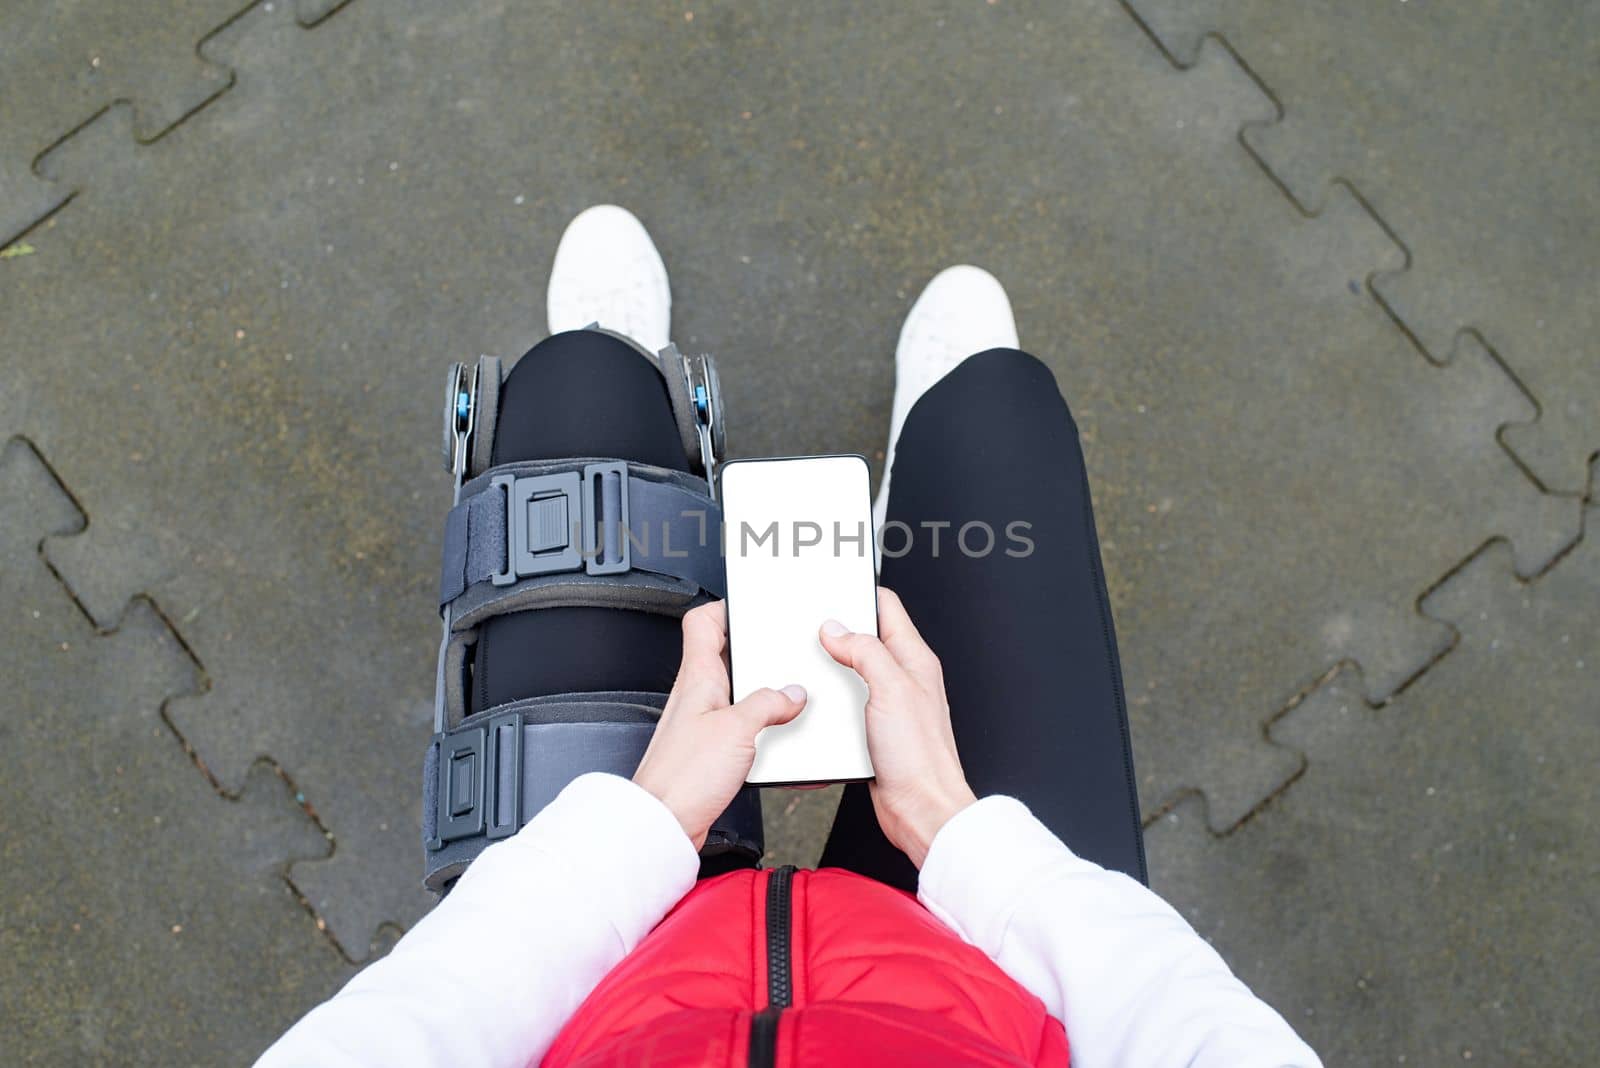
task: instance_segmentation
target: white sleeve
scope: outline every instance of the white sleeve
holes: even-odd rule
[[[257,1068],[300,1066],[524,1066],[540,1060],[568,1018],[604,975],[630,951],[694,885],[699,863],[695,849],[674,817],[656,798],[624,778],[594,772],[578,778],[517,834],[482,851],[449,895],[384,957],[358,974],[336,995],[309,1013],[263,1055]]]
[[[1002,969],[1038,997],[1065,1028],[1075,1068],[1193,1066],[1197,1068],[1320,1066],[1320,1060],[1278,1013],[1253,995],[1174,909],[1134,879],[1077,857],[1016,799],[994,796],[978,801],[953,817],[935,836],[919,878],[919,899],[965,940],[986,952]]]

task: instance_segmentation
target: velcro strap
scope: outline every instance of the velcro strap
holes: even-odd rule
[[[517,464],[495,469],[474,481],[480,488],[453,507],[446,519],[440,589],[440,606],[449,605],[472,585],[487,582],[500,586],[577,572],[600,576],[640,570],[692,582],[719,598],[726,588],[720,544],[721,509],[708,494],[672,481],[642,477],[622,461],[573,462],[568,465],[541,465],[534,474],[521,473]]]
[[[427,887],[441,891],[476,855],[494,841],[512,835],[554,799],[575,777],[596,770],[631,777],[650,742],[664,696],[637,694],[570,694],[518,702],[475,715],[450,731],[434,736],[425,761],[423,815]],[[761,847],[759,800],[746,789],[714,824],[706,852],[743,849],[758,857]],[[605,827],[596,827],[596,841],[604,841]]]

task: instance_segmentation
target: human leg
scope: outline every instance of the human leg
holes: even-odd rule
[[[997,348],[968,357],[931,387],[912,406],[900,434],[886,514],[881,581],[899,594],[910,616],[943,664],[954,734],[969,781],[978,794],[1005,793],[1019,798],[1078,854],[1143,880],[1147,877],[1119,662],[1084,465],[1075,425],[1047,367],[1015,348]],[[878,828],[866,785],[847,787],[821,862],[850,869],[914,890],[916,873]]]
[[[598,205],[570,223],[555,257],[547,303],[552,334],[517,361],[488,400],[475,473],[544,460],[604,458],[699,476],[700,456],[685,421],[684,391],[655,357],[670,337],[670,294],[660,257],[639,221],[619,207]],[[674,613],[608,606],[600,599],[582,608],[570,605],[480,612],[466,648],[465,700],[456,716],[532,716],[527,699],[555,698],[548,708],[573,704],[578,695],[628,690],[663,696],[672,687],[682,654],[681,624]],[[586,732],[590,724],[573,721],[573,730],[535,743],[532,734],[552,724],[518,718],[528,731],[523,760],[509,763],[498,734],[490,738],[497,778],[484,777],[503,790],[505,774],[524,775],[520,815],[525,819],[556,778],[601,766],[624,775],[625,747],[637,740],[639,719],[620,744],[615,731]],[[704,851],[702,875],[753,864],[760,851],[759,800],[747,789],[715,824]],[[438,856],[428,878],[444,885],[455,859]],[[684,361],[685,375],[710,374],[704,362]],[[659,699],[641,699],[631,709],[659,707]],[[457,748],[471,757],[470,730]],[[455,857],[470,856],[470,847],[453,846]],[[486,528],[486,545],[493,551],[493,531]],[[429,845],[434,851],[461,835]],[[583,329],[597,322],[606,330]],[[608,495],[604,508],[618,506]]]

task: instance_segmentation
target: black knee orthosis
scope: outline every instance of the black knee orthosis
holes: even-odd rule
[[[692,472],[686,472],[604,456],[491,464],[503,375],[501,360],[482,356],[474,368],[454,363],[447,377],[443,447],[445,464],[455,477],[454,503],[446,519],[440,593],[443,634],[438,660],[434,732],[424,763],[423,831],[426,887],[442,893],[485,846],[517,831],[577,776],[594,770],[632,776],[652,735],[667,695],[632,691],[569,693],[528,697],[468,714],[470,650],[484,621],[508,613],[569,606],[598,606],[675,615],[724,593],[720,510],[712,488],[725,437],[719,385],[711,356],[683,356],[671,344],[655,357],[623,338],[662,373]],[[763,848],[758,792],[746,787],[713,826],[701,855],[745,853],[753,863]]]

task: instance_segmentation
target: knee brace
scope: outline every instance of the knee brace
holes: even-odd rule
[[[443,459],[454,477],[454,503],[446,519],[440,589],[443,632],[437,664],[434,731],[424,763],[425,886],[442,893],[485,846],[517,831],[578,775],[594,770],[632,776],[652,734],[667,695],[635,692],[572,693],[533,697],[467,714],[467,669],[479,626],[499,614],[551,607],[602,606],[678,615],[724,592],[720,510],[714,495],[715,469],[726,443],[720,389],[711,356],[684,356],[671,344],[654,357],[623,336],[617,334],[662,373],[692,473],[605,457],[517,462],[490,466],[504,370],[498,357],[481,357],[474,368],[457,362],[448,371],[444,411]],[[759,797],[747,787],[713,827],[702,855],[740,852],[757,859],[762,847]]]

